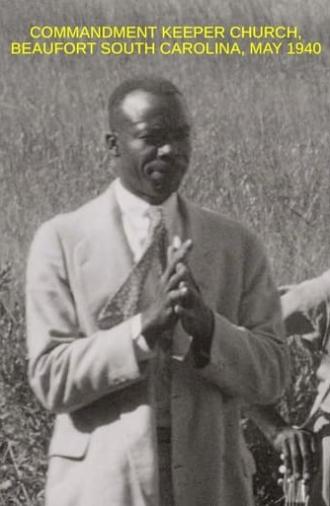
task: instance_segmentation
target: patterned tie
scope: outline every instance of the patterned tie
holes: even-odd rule
[[[149,211],[152,226],[159,227],[159,234],[157,238],[156,248],[154,259],[154,261],[152,265],[155,269],[155,274],[160,278],[166,268],[167,264],[167,252],[169,240],[168,239],[168,235],[165,224],[163,209],[160,207],[151,207]],[[168,351],[172,343],[172,331],[164,331],[162,334],[162,338],[159,342],[159,346],[161,347],[163,351]]]
[[[157,427],[170,427],[171,423],[170,391],[171,389],[171,354],[173,330],[164,330],[157,343],[156,348],[156,359],[153,363],[153,380],[155,396],[156,410],[156,423]],[[154,275],[160,277],[166,268],[167,258],[168,236],[165,226],[162,227],[158,240],[157,252],[153,266],[154,270]],[[152,216],[152,220],[165,223],[161,208],[151,208]]]
[[[98,325],[100,329],[108,329],[120,323],[133,316],[139,312],[142,300],[142,295],[147,277],[153,266],[155,265],[157,274],[160,277],[166,265],[167,239],[167,233],[162,209],[158,207],[151,207],[149,214],[150,218],[149,237],[147,241],[145,252],[137,263],[133,267],[128,276],[115,294],[102,309],[98,316]]]

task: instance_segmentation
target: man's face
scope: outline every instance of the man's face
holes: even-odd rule
[[[190,156],[190,123],[185,106],[179,95],[159,95],[141,90],[137,90],[127,95],[121,104],[118,116],[116,132],[116,143],[118,167],[118,174],[124,186],[130,191],[153,205],[160,204],[179,188],[182,179],[188,168]]]

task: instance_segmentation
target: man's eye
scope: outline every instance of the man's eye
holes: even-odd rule
[[[183,141],[188,139],[190,135],[190,130],[186,128],[179,128],[181,129],[174,130],[170,132],[151,132],[147,134],[141,135],[140,139],[143,139],[145,143],[158,146],[162,145],[169,142],[178,141]]]

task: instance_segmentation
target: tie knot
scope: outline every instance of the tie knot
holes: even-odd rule
[[[165,228],[164,209],[158,206],[151,206],[149,209],[148,213],[150,220],[150,224],[149,228],[150,232],[150,235],[153,235],[158,228]]]
[[[159,221],[164,218],[164,211],[162,207],[160,206],[150,206],[148,210],[148,213],[150,217],[150,219],[158,220]]]

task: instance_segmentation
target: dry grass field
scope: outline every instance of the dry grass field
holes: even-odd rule
[[[329,267],[330,183],[330,90],[330,8],[328,0],[210,0],[166,0],[162,4],[146,0],[96,0],[89,2],[82,0],[2,0],[0,6],[0,392],[0,505],[42,505],[42,489],[46,464],[46,451],[51,419],[38,405],[27,386],[24,335],[24,270],[29,244],[38,225],[56,213],[76,207],[104,189],[112,177],[103,137],[107,128],[106,107],[108,94],[123,78],[135,74],[156,73],[170,78],[182,89],[190,105],[194,122],[192,166],[184,184],[184,193],[202,204],[240,219],[257,232],[264,240],[279,284],[297,281],[316,274]],[[29,26],[37,24],[66,25],[201,25],[269,25],[282,24],[299,26],[304,40],[318,40],[324,45],[321,56],[163,56],[10,56],[8,49],[10,41],[27,39]],[[260,465],[257,481],[257,503],[265,506],[273,503],[281,492],[275,487],[276,466],[269,449],[253,429],[249,428],[248,435]],[[293,347],[298,356],[293,386],[287,397],[287,408],[299,423],[303,415],[303,407],[312,391],[311,359],[302,352],[298,343]]]

